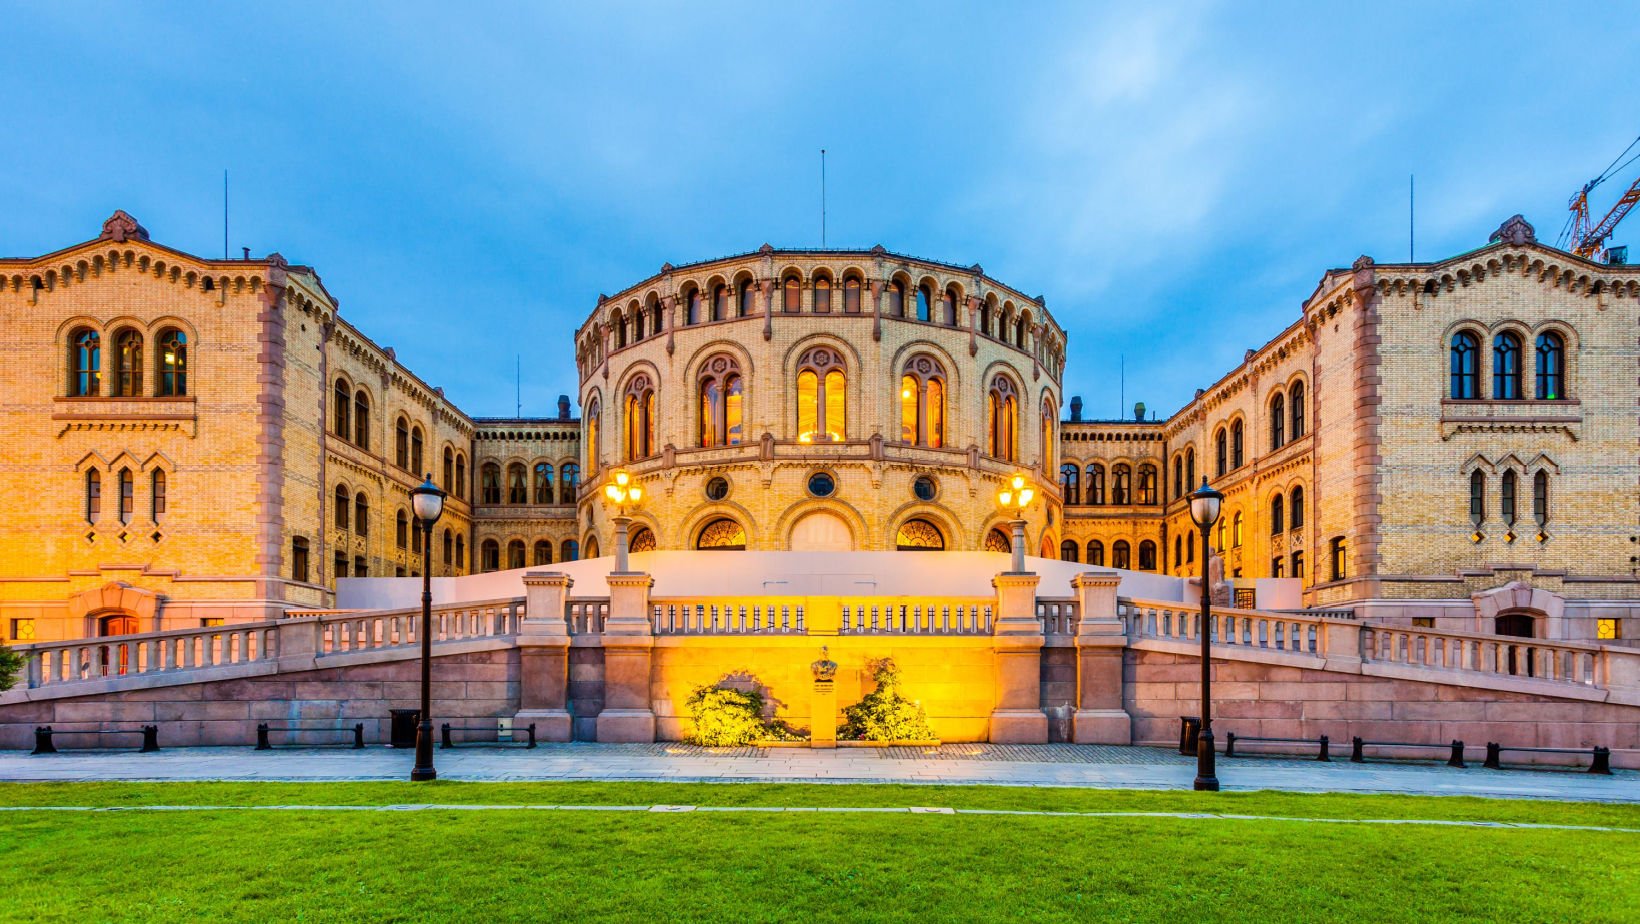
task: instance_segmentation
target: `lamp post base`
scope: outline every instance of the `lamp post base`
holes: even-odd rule
[[[1220,785],[1216,775],[1214,739],[1210,728],[1203,728],[1198,737],[1198,764],[1197,773],[1192,788],[1197,791],[1219,791]]]
[[[437,779],[437,773],[435,769],[418,767],[413,769],[410,778],[413,781],[430,781]]]
[[[418,727],[418,732],[416,746],[416,762],[410,776],[411,781],[429,781],[437,778],[437,773],[433,765],[432,727],[430,722],[424,720]]]

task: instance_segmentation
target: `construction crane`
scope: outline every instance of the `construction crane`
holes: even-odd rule
[[[1558,243],[1580,256],[1599,261],[1607,260],[1608,255],[1605,245],[1620,221],[1640,200],[1640,176],[1636,178],[1607,214],[1597,222],[1591,220],[1587,198],[1590,192],[1640,158],[1640,151],[1623,160],[1640,142],[1638,136],[1601,174],[1584,185],[1570,200],[1569,208],[1572,213]]]

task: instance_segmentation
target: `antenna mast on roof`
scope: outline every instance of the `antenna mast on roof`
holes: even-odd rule
[[[515,417],[521,417],[521,354],[515,354]]]
[[[1125,399],[1125,354],[1120,354],[1119,391],[1119,408],[1115,418],[1119,420],[1124,416],[1126,404]]]
[[[1415,175],[1409,173],[1409,263],[1415,263]]]
[[[224,246],[224,260],[228,259],[229,253],[228,188],[228,171],[224,168],[224,191],[223,195],[224,203],[224,236],[223,240]]]
[[[822,249],[826,248],[826,173],[825,169],[826,149],[820,149],[820,166],[822,201]]]

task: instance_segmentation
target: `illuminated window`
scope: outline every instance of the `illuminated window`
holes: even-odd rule
[[[861,284],[858,278],[851,276],[845,278],[843,286],[844,296],[844,312],[858,314],[861,310]]]
[[[840,442],[846,438],[846,379],[842,357],[830,348],[816,347],[805,352],[799,359],[797,407],[798,415],[798,438],[800,442]]]
[[[801,295],[801,280],[795,275],[790,275],[785,278],[783,285],[783,311],[787,313],[796,313],[800,311]]]
[[[117,396],[128,397],[142,396],[143,342],[142,334],[134,330],[126,330],[117,334],[115,342],[115,392]]]
[[[699,389],[700,445],[706,447],[741,444],[744,437],[743,423],[744,391],[738,360],[729,355],[717,355],[704,362]]]
[[[595,473],[598,468],[601,448],[599,423],[601,407],[599,402],[595,398],[586,414],[586,468],[589,473]]]
[[[928,355],[916,356],[907,363],[901,378],[901,442],[939,448],[944,445],[943,371],[941,366]]]
[[[159,337],[160,363],[160,396],[183,396],[187,394],[187,358],[188,348],[186,335],[178,329],[173,328],[162,331]]]
[[[1238,510],[1234,515],[1232,521],[1232,530],[1231,539],[1233,548],[1240,548],[1243,543],[1243,528],[1244,522],[1242,513]]]
[[[746,546],[746,535],[743,527],[732,519],[720,518],[710,522],[700,531],[696,543],[696,548],[702,550],[743,550]]]
[[[829,313],[831,309],[831,281],[823,276],[814,280],[813,311],[817,313]]]
[[[652,531],[647,527],[639,526],[634,529],[629,538],[629,551],[633,553],[654,551],[657,547],[656,539]]]
[[[984,551],[1011,553],[1011,537],[1000,528],[993,528],[986,533]]]
[[[1136,504],[1157,504],[1157,470],[1155,466],[1147,463],[1139,466],[1138,473],[1138,491]]]
[[[629,461],[643,459],[655,454],[656,392],[647,375],[639,373],[628,386],[624,403],[625,445],[625,458]]]
[[[897,532],[896,549],[902,551],[942,551],[946,548],[944,534],[932,523],[926,519],[916,518],[904,522]]]
[[[1621,628],[1619,620],[1615,618],[1601,618],[1596,620],[1596,640],[1617,640],[1621,638]]]
[[[1016,461],[1018,456],[1018,402],[1016,389],[1011,380],[1003,376],[997,376],[993,381],[988,395],[987,410],[988,454],[996,458],[1008,461]]]

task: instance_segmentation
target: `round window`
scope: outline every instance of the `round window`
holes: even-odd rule
[[[723,500],[729,492],[729,484],[725,477],[715,476],[706,483],[705,494],[710,500],[717,501]]]
[[[913,492],[915,497],[923,501],[932,501],[937,493],[937,484],[931,476],[923,475],[916,478],[913,483]]]
[[[816,497],[829,497],[834,493],[836,485],[832,475],[825,472],[814,472],[808,480],[808,489],[810,494]]]

